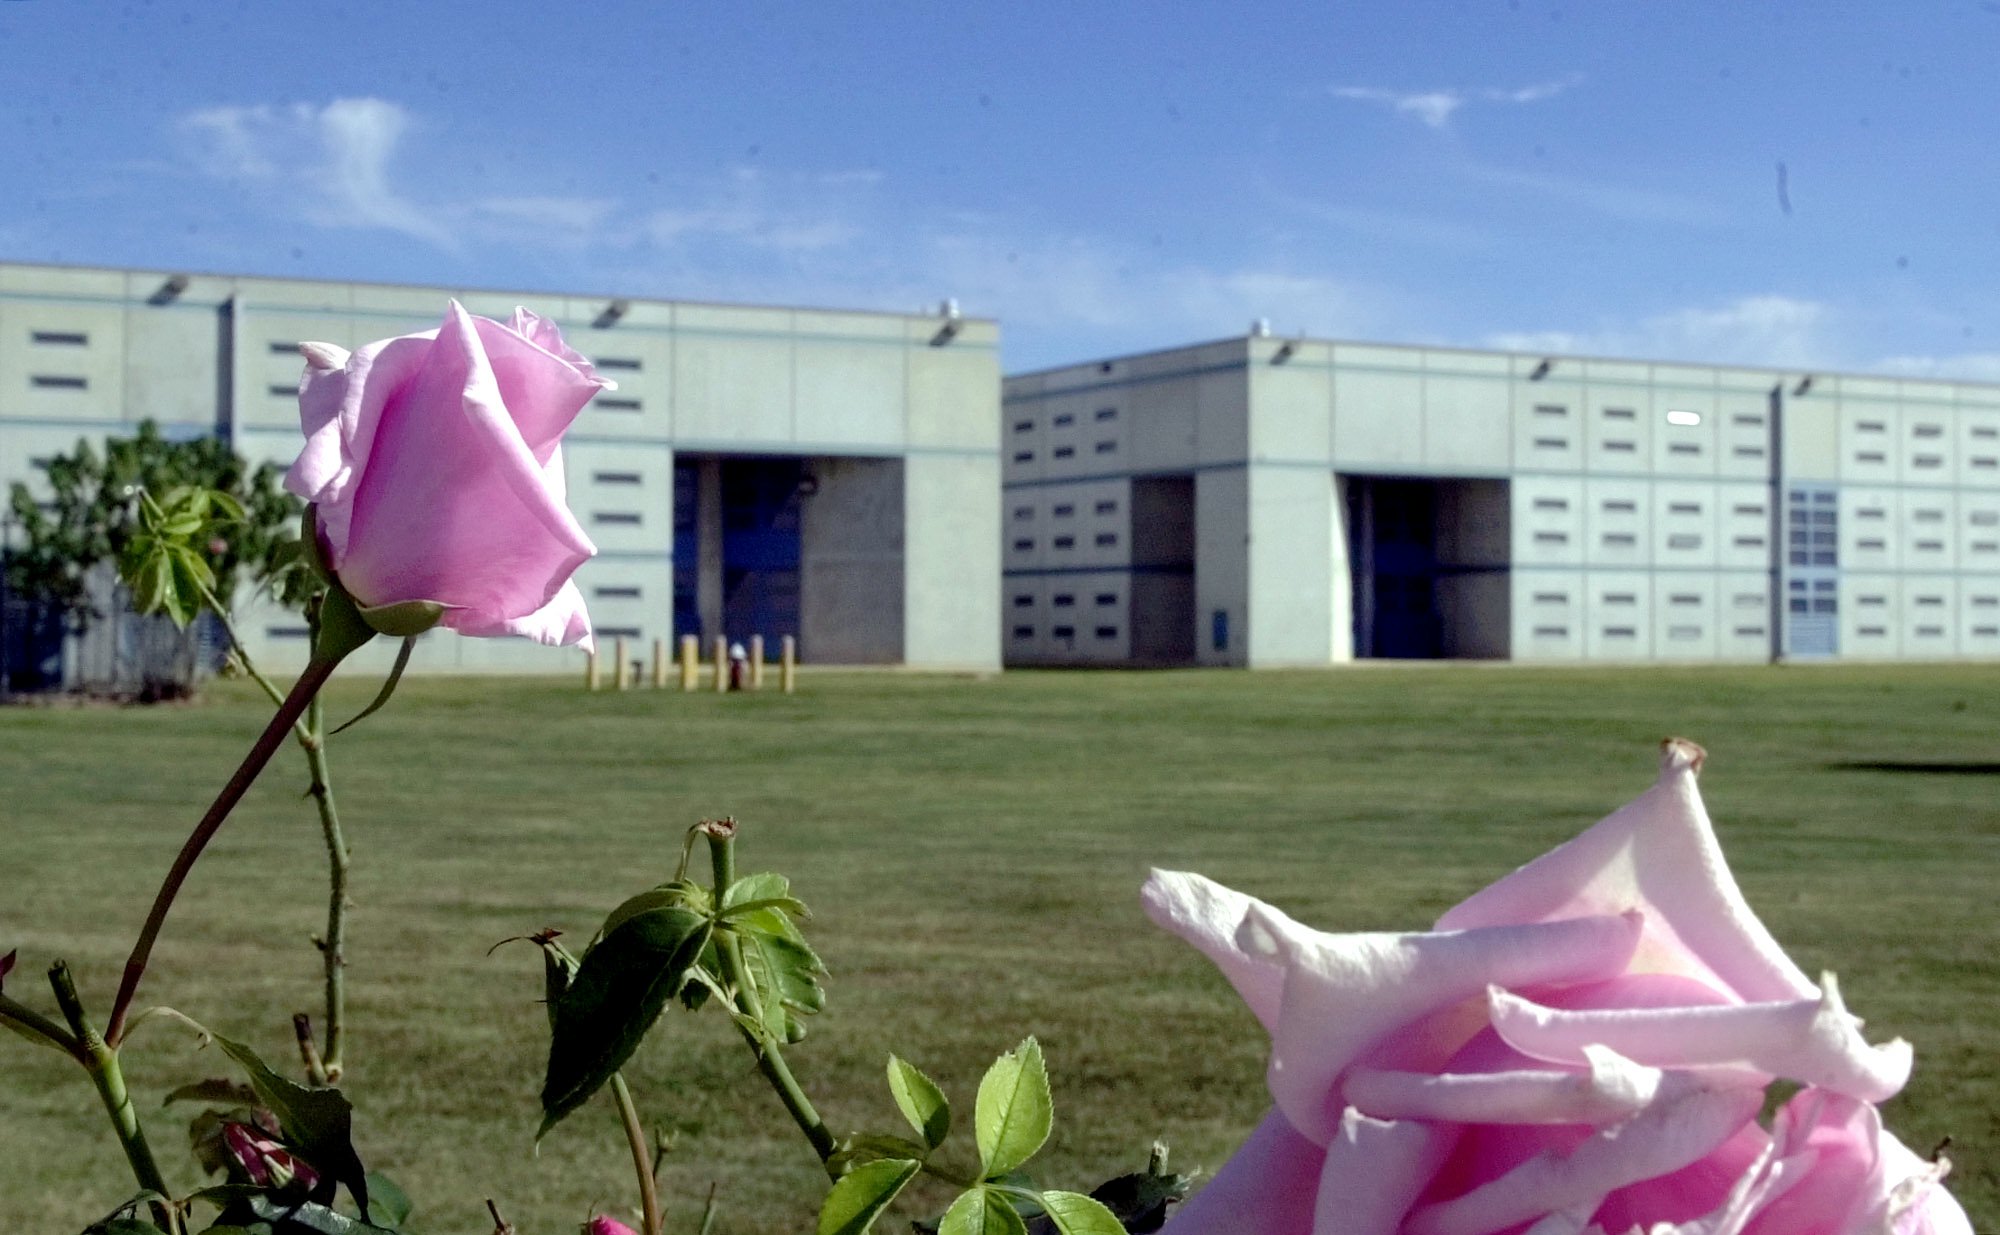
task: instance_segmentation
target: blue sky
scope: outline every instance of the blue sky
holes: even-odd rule
[[[619,0],[131,3],[0,0],[0,259],[909,310],[954,295],[968,312],[1002,319],[1009,371],[1236,334],[1263,316],[1281,333],[2000,379],[2000,57],[2000,3],[1346,3],[684,4]]]

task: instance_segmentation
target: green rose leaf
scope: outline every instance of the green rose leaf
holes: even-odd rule
[[[1126,1228],[1108,1207],[1091,1197],[1077,1193],[1061,1191],[1041,1193],[1041,1200],[1046,1214],[1062,1235],[1126,1235]]]
[[[975,1126],[984,1179],[995,1179],[1021,1166],[1039,1150],[1050,1134],[1053,1118],[1052,1100],[1042,1051],[1034,1037],[1027,1038],[1015,1050],[999,1057],[981,1080],[976,1099]]]
[[[867,1163],[856,1168],[833,1185],[821,1210],[817,1226],[817,1235],[863,1235],[920,1168],[920,1162],[907,1159],[886,1159]]]
[[[951,1118],[948,1102],[939,1087],[917,1068],[899,1057],[891,1055],[887,1069],[889,1087],[899,1109],[910,1125],[933,1151],[941,1145],[949,1133]]]
[[[275,1073],[248,1047],[216,1035],[214,1042],[243,1068],[260,1101],[278,1117],[282,1139],[303,1158],[329,1177],[347,1186],[365,1218],[369,1211],[369,1194],[366,1173],[351,1141],[352,1105],[336,1088],[306,1088]]]
[[[776,910],[759,910],[729,927],[741,942],[743,965],[757,1019],[772,1036],[782,1040],[797,1040],[804,1032],[793,1013],[810,1014],[823,1010],[826,995],[817,978],[826,971],[818,955],[800,939],[786,918],[781,925],[768,922],[765,915],[776,915]]]
[[[948,1209],[939,1224],[937,1235],[1025,1235],[1025,1225],[1022,1218],[1004,1195],[979,1185],[961,1194]]]
[[[554,1004],[549,1061],[541,1097],[544,1114],[538,1138],[586,1100],[628,1060],[670,999],[678,992],[709,939],[710,925],[707,917],[678,907],[657,907],[628,916],[585,953],[568,988]]]

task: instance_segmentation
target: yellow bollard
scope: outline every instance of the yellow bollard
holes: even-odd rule
[[[656,689],[664,688],[666,677],[665,640],[656,637],[652,643],[651,672],[651,686]]]
[[[762,688],[764,672],[764,641],[761,634],[753,634],[749,640],[748,651],[748,689],[757,690]]]
[[[680,637],[679,645],[680,689],[684,692],[691,692],[697,689],[699,673],[699,642],[697,636],[689,634]]]
[[[600,673],[597,649],[593,646],[587,653],[585,684],[587,690],[594,692],[600,689]]]
[[[628,686],[629,670],[627,656],[626,637],[620,636],[614,640],[614,678],[615,688],[620,691],[626,690]]]
[[[792,635],[786,635],[781,638],[780,681],[781,691],[786,694],[796,693],[796,673],[797,665],[796,640]]]
[[[713,643],[713,653],[715,680],[715,689],[717,693],[725,693],[728,689],[728,646],[726,636],[716,636]]]

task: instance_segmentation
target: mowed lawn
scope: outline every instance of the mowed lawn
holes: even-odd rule
[[[1055,1076],[1058,1130],[1040,1172],[1048,1184],[1084,1185],[1140,1163],[1158,1135],[1182,1165],[1218,1164],[1266,1107],[1261,1031],[1204,959],[1149,927],[1135,896],[1149,865],[1198,869],[1330,929],[1410,929],[1637,794],[1654,780],[1656,741],[1680,733],[1709,747],[1703,790],[1747,896],[1804,969],[1832,969],[1875,1040],[1902,1034],[1917,1045],[1917,1076],[1887,1117],[1920,1154],[1952,1136],[1955,1187],[1982,1231],[2000,1224],[2000,667],[1583,670],[1428,667],[1292,673],[1014,673],[983,679],[889,673],[808,675],[798,697],[585,693],[572,680],[410,680],[389,708],[334,742],[334,772],[355,855],[349,1077],[363,1156],[413,1193],[423,1231],[484,1233],[487,1196],[526,1234],[573,1231],[592,1205],[630,1207],[629,1166],[609,1102],[598,1098],[532,1151],[546,1035],[534,949],[495,941],[554,925],[580,944],[616,901],[671,875],[689,823],[727,813],[742,821],[741,868],[784,870],[817,915],[808,929],[832,970],[829,1007],[789,1058],[835,1127],[897,1128],[881,1069],[892,1048],[931,1072],[960,1106],[962,1131],[984,1062],[1034,1032]],[[160,873],[267,713],[259,696],[226,683],[195,707],[0,710],[0,950],[21,949],[8,992],[48,1007],[42,973],[53,956],[68,957],[100,1018]],[[140,1004],[164,1003],[289,1063],[289,1014],[319,1006],[314,934],[324,912],[323,854],[296,750],[288,746],[197,870],[166,931]],[[818,1172],[724,1016],[670,1011],[627,1072],[643,1110],[676,1138],[663,1174],[670,1231],[689,1232],[714,1181],[726,1232],[809,1231]],[[60,1055],[0,1034],[0,1231],[74,1232],[133,1190],[88,1084]],[[128,1075],[177,1189],[198,1184],[167,1089],[226,1067],[162,1017],[128,1048]],[[335,717],[358,711],[376,684],[351,677],[332,689]]]

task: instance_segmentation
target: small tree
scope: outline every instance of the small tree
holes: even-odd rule
[[[37,503],[25,484],[13,484],[9,502],[25,537],[6,562],[10,591],[50,607],[72,633],[81,633],[94,622],[114,617],[100,602],[115,571],[145,549],[149,536],[142,506],[143,496],[193,491],[222,494],[198,540],[181,539],[179,566],[202,576],[225,611],[243,580],[269,589],[279,601],[297,606],[304,598],[297,577],[297,522],[304,505],[279,487],[281,469],[269,463],[253,467],[215,437],[170,442],[151,420],[141,423],[135,438],[107,440],[100,452],[81,439],[74,452],[41,463],[51,496],[46,504]],[[154,604],[182,625],[204,606],[191,596],[184,615],[175,604]]]

